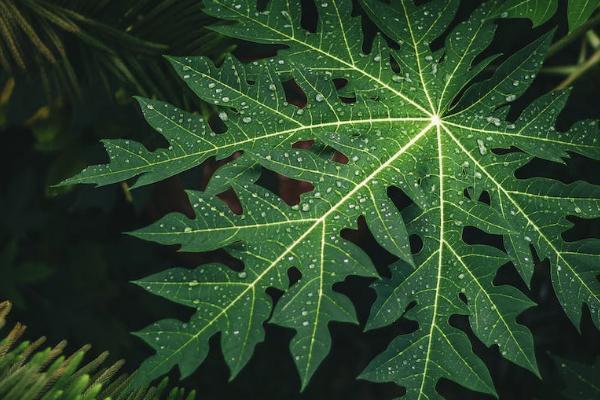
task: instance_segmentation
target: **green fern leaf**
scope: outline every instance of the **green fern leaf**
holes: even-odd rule
[[[290,347],[304,387],[330,349],[329,322],[357,322],[351,302],[332,287],[350,275],[377,276],[368,256],[340,235],[341,229],[354,227],[362,215],[378,243],[400,260],[391,266],[392,278],[374,282],[378,296],[367,325],[370,329],[390,324],[402,317],[416,320],[419,328],[398,338],[364,370],[363,378],[375,381],[391,381],[405,387],[409,398],[440,398],[435,388],[439,378],[450,379],[473,391],[496,393],[485,364],[475,355],[466,334],[449,323],[451,315],[466,315],[476,336],[488,346],[498,346],[503,357],[538,375],[531,333],[516,318],[535,303],[515,287],[493,283],[498,267],[511,261],[527,284],[533,272],[532,247],[541,259],[550,259],[554,289],[569,318],[578,326],[584,304],[590,309],[594,323],[600,325],[600,284],[596,278],[600,247],[595,240],[565,242],[560,234],[571,226],[565,216],[600,217],[600,188],[581,182],[566,184],[544,178],[516,179],[514,172],[535,157],[560,162],[572,152],[600,160],[597,122],[582,121],[565,133],[554,130],[555,120],[567,100],[568,92],[556,90],[531,103],[514,122],[507,119],[510,103],[523,94],[541,66],[552,35],[548,33],[506,59],[488,80],[474,80],[495,57],[478,58],[493,40],[498,2],[487,2],[449,31],[442,50],[432,52],[430,44],[449,29],[459,1],[432,1],[416,7],[411,1],[362,0],[361,8],[391,42],[378,34],[372,43],[365,43],[359,17],[353,17],[351,0],[329,0],[318,3],[319,21],[315,33],[301,27],[301,7],[298,1],[272,1],[259,11],[254,0],[207,0],[205,12],[232,22],[214,28],[225,35],[261,43],[285,45],[273,58],[244,65],[230,57],[218,68],[205,58],[175,58],[170,60],[187,85],[202,99],[217,106],[226,132],[218,133],[197,116],[153,100],[139,100],[146,118],[169,142],[169,147],[151,152],[139,144],[122,140],[106,141],[111,163],[89,168],[65,183],[107,184],[138,176],[136,186],[150,184],[198,165],[210,157],[223,158],[242,150],[243,155],[217,172],[208,192],[188,192],[196,218],[172,214],[133,235],[163,244],[180,244],[185,251],[204,251],[223,248],[245,263],[240,273],[221,265],[203,265],[194,270],[172,269],[136,282],[146,290],[197,310],[190,321],[163,320],[137,333],[157,351],[141,366],[141,375],[151,380],[177,366],[185,377],[194,371],[206,356],[210,337],[220,332],[223,354],[234,376],[247,363],[256,344],[264,339],[263,323],[267,321],[296,330]],[[261,167],[315,185],[292,207],[255,183]],[[505,252],[488,246],[467,244],[461,237],[467,225],[503,237]],[[303,108],[288,103],[281,81],[293,79],[309,100]],[[238,216],[212,195],[229,186],[235,190],[244,211]],[[400,188],[415,204],[399,211],[386,194],[391,186]],[[408,237],[417,234],[424,244],[419,252],[411,254]],[[283,296],[273,308],[266,288],[283,289]],[[286,271],[297,266],[303,278],[290,286]],[[300,140],[314,140],[317,144],[309,149],[291,148]],[[333,162],[331,148],[347,156],[348,164]],[[346,79],[346,87],[336,90],[333,79]],[[514,147],[519,151],[495,152]]]

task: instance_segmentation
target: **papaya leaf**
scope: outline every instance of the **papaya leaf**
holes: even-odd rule
[[[597,399],[600,395],[600,386],[598,383],[600,380],[600,369],[597,360],[592,364],[586,364],[574,361],[567,360],[555,356],[551,357],[555,360],[558,367],[558,372],[565,387],[562,391],[564,398],[571,400]]]
[[[568,5],[568,17],[569,31],[571,32],[586,22],[598,8],[600,1],[598,0],[569,0]]]
[[[527,18],[531,20],[534,27],[539,26],[554,16],[558,8],[558,0],[547,0],[543,1],[535,0],[509,0],[501,5],[498,9],[499,14],[504,17]],[[598,7],[600,0],[567,0],[567,18],[570,33],[586,22]]]
[[[138,143],[122,140],[105,141],[111,162],[88,168],[64,183],[108,184],[138,176],[135,186],[148,185],[198,165],[210,157],[222,159],[240,151],[242,155],[218,170],[208,192],[187,192],[196,216],[171,214],[132,235],[167,245],[179,244],[184,251],[206,251],[223,248],[245,264],[240,273],[217,263],[192,269],[174,268],[136,282],[152,293],[197,310],[189,321],[162,320],[136,333],[157,351],[141,367],[139,376],[150,380],[178,366],[183,377],[191,374],[207,356],[209,338],[220,332],[222,351],[234,377],[249,360],[257,343],[263,341],[265,321],[295,330],[290,349],[304,388],[331,346],[330,322],[358,322],[350,300],[332,288],[350,275],[377,277],[369,256],[339,234],[363,216],[377,243],[398,258],[390,279],[377,279],[373,286],[378,296],[366,325],[370,329],[388,325],[403,317],[417,321],[417,330],[398,337],[363,371],[362,378],[378,382],[391,381],[406,388],[409,399],[440,398],[435,386],[441,378],[450,379],[470,390],[495,395],[495,388],[484,362],[474,353],[467,334],[449,323],[452,315],[466,316],[475,335],[487,346],[498,346],[501,356],[539,376],[531,332],[516,319],[535,303],[514,286],[493,283],[499,266],[512,262],[527,285],[531,281],[534,254],[550,261],[553,287],[568,317],[578,326],[586,305],[596,326],[600,326],[599,242],[592,239],[566,243],[560,235],[571,226],[566,216],[600,217],[600,188],[585,182],[566,184],[546,178],[517,179],[514,172],[535,158],[561,162],[572,152],[600,160],[597,121],[579,121],[566,132],[555,130],[555,121],[568,98],[568,91],[553,91],[532,102],[515,119],[507,119],[512,102],[525,93],[543,62],[553,32],[548,33],[509,56],[486,79],[476,79],[497,56],[479,57],[494,38],[498,1],[486,1],[462,22],[452,25],[459,1],[437,0],[417,6],[410,0],[361,0],[359,6],[380,31],[371,42],[363,35],[361,21],[350,0],[317,1],[318,22],[314,32],[302,28],[300,1],[271,1],[259,10],[255,0],[205,0],[205,12],[228,22],[213,29],[232,37],[282,47],[274,57],[246,64],[229,57],[220,67],[201,57],[170,58],[175,69],[198,96],[218,108],[223,132],[196,115],[155,100],[139,99],[146,119],[170,144],[151,152]],[[313,190],[302,195],[294,207],[256,183],[261,168],[313,184]],[[467,226],[503,237],[504,250],[464,242],[462,233]],[[288,102],[282,82],[293,80],[308,99],[303,107]],[[231,186],[243,207],[237,215],[213,194]],[[400,211],[388,196],[389,187],[399,187],[414,203]],[[415,255],[410,250],[408,236],[418,235],[424,245]],[[275,306],[265,290],[273,287],[285,292]],[[287,273],[294,266],[302,278],[290,284]],[[431,43],[444,35],[443,49],[432,52]],[[310,148],[291,147],[300,140],[316,143]],[[342,153],[349,162],[337,162],[332,152]],[[347,82],[337,90],[334,80]]]

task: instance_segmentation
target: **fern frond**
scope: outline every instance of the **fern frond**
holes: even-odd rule
[[[72,400],[129,400],[133,399],[146,400],[194,400],[195,393],[176,388],[167,393],[168,380],[164,379],[159,386],[132,388],[129,384],[131,379],[125,374],[117,376],[124,364],[123,360],[104,366],[109,353],[103,353],[87,364],[81,365],[91,347],[86,345],[68,357],[63,354],[67,344],[64,340],[54,347],[38,350],[46,339],[42,338],[33,342],[21,341],[26,327],[17,323],[7,336],[0,340],[0,397],[4,400],[45,400],[49,399]],[[0,302],[0,329],[5,325],[7,316],[11,308],[11,302]]]
[[[79,96],[83,87],[93,86],[102,81],[109,95],[113,97],[118,85],[122,85],[138,93],[166,96],[175,101],[181,100],[181,96],[173,97],[164,83],[172,73],[160,59],[161,54],[219,54],[225,42],[221,36],[204,28],[212,19],[201,12],[199,1],[187,0],[176,2],[162,0],[90,2],[77,0],[60,1],[52,0],[1,0],[0,8],[0,66],[20,80],[40,79],[49,94]]]

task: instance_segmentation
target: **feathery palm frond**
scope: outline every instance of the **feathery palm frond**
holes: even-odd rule
[[[64,340],[55,346],[41,349],[46,339],[42,338],[32,342],[20,340],[26,329],[24,325],[17,323],[7,336],[0,340],[0,398],[7,400],[36,400],[41,399],[82,400],[158,400],[162,399],[175,400],[194,400],[195,391],[188,392],[177,388],[167,391],[168,380],[163,380],[158,386],[132,389],[130,387],[131,376],[117,374],[124,364],[122,360],[107,366],[108,353],[104,352],[88,363],[83,364],[84,357],[91,347],[86,345],[70,356],[65,356],[63,352],[67,344]],[[11,302],[0,302],[0,329],[5,325],[7,316],[11,308]]]
[[[176,99],[179,94],[171,92],[166,84],[171,71],[163,61],[156,60],[161,54],[220,54],[224,41],[218,34],[204,28],[212,20],[201,11],[201,2],[194,0],[103,0],[91,2],[84,0],[0,0],[0,67],[12,75],[22,79],[26,76],[38,80],[48,94],[67,94],[71,97],[79,97],[82,85],[96,88],[100,83],[112,95],[116,93],[115,83],[125,86],[137,94],[154,94]],[[144,62],[154,58],[156,62]]]

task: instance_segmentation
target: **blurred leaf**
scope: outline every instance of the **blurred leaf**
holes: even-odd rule
[[[9,298],[17,307],[24,308],[26,305],[25,296],[21,293],[22,286],[38,283],[44,280],[52,274],[53,270],[44,264],[29,262],[19,264],[17,259],[18,253],[18,243],[13,240],[6,245],[3,249],[0,249],[0,278],[0,297],[5,298]]]
[[[22,340],[26,327],[18,322],[4,338],[0,337],[0,397],[4,400],[46,400],[50,399],[63,400],[134,400],[194,400],[196,392],[175,388],[168,392],[168,380],[164,379],[156,386],[148,386],[135,389],[130,386],[130,377],[126,374],[118,374],[125,362],[120,360],[108,365],[107,360],[109,355],[106,351],[88,362],[83,362],[92,347],[86,344],[72,355],[64,354],[67,342],[63,340],[53,347],[41,348],[47,338],[43,337],[31,342]],[[0,304],[0,329],[4,326],[6,316],[11,309],[11,303],[3,300]]]
[[[547,0],[543,1],[537,0],[509,0],[498,7],[498,13],[504,17],[523,18],[527,18],[531,20],[534,27],[539,26],[553,17],[558,8],[558,0]],[[567,9],[569,32],[571,32],[581,25],[586,22],[596,9],[600,0],[568,0]]]
[[[531,20],[534,27],[541,25],[552,17],[556,13],[558,6],[558,0],[548,0],[544,1],[532,0],[509,0],[498,7],[498,12],[502,17],[521,18],[527,18]]]
[[[581,25],[586,22],[597,8],[600,3],[600,0],[568,0],[568,15],[569,31],[571,32]]]
[[[161,96],[179,102],[183,99],[180,93],[173,93],[168,85],[172,72],[160,58],[161,54],[208,54],[219,55],[222,51],[224,39],[214,32],[208,31],[205,27],[212,19],[203,13],[198,0],[126,0],[93,2],[77,0],[3,0],[0,4],[0,66],[20,81],[35,82],[35,88],[43,88],[47,95],[66,96],[75,99],[85,97],[87,90],[95,88],[95,95],[102,94],[113,99],[121,86],[125,86],[132,93]]]
[[[585,364],[568,360],[554,356],[554,358],[559,367],[558,372],[566,387],[562,392],[565,398],[572,400],[595,400],[600,399],[600,358],[597,358],[594,364]]]

